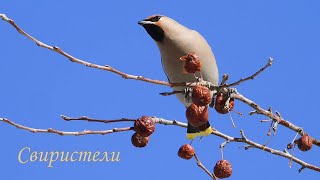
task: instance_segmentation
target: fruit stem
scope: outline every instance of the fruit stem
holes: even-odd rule
[[[235,128],[236,127],[231,114],[229,110],[228,112],[232,123],[233,128]]]

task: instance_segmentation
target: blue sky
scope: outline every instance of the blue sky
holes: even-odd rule
[[[284,118],[302,127],[314,137],[320,137],[317,103],[320,99],[317,95],[318,83],[320,28],[320,2],[313,0],[307,2],[283,0],[255,1],[251,0],[235,1],[174,2],[166,0],[160,1],[93,1],[89,2],[61,1],[22,1],[13,0],[0,2],[0,11],[16,21],[22,28],[32,35],[49,44],[58,46],[75,56],[102,65],[108,64],[125,72],[157,79],[167,80],[161,67],[159,52],[155,44],[142,27],[137,26],[137,21],[153,14],[163,14],[171,17],[188,27],[199,31],[211,45],[217,60],[220,73],[228,73],[232,82],[250,74],[265,64],[269,55],[274,58],[274,65],[253,81],[245,83],[238,87],[238,91],[265,108],[271,106],[282,114]],[[80,131],[85,129],[100,130],[130,126],[130,123],[108,124],[99,124],[83,122],[65,122],[58,117],[62,114],[72,116],[86,115],[91,117],[113,119],[124,117],[137,118],[143,115],[147,115],[186,121],[184,108],[175,97],[161,97],[157,93],[171,90],[166,87],[130,80],[125,80],[111,73],[85,67],[68,61],[60,55],[38,47],[26,38],[18,34],[9,24],[0,21],[0,66],[1,92],[0,117],[5,117],[24,125],[39,128],[53,128],[72,131]],[[112,178],[153,179],[208,179],[207,175],[198,168],[194,160],[184,161],[177,156],[178,147],[188,142],[185,138],[185,129],[158,125],[147,147],[139,149],[133,147],[130,140],[132,132],[118,133],[105,136],[95,135],[76,137],[63,137],[51,134],[35,134],[17,129],[4,123],[0,123],[0,133],[3,143],[0,153],[1,178],[17,179],[23,177],[38,179]],[[225,149],[225,159],[230,160],[233,166],[233,176],[229,179],[319,179],[319,173],[306,169],[300,175],[297,171],[301,167],[295,163],[290,170],[287,160],[255,149],[243,150],[238,143],[230,143]],[[121,160],[117,163],[56,163],[54,168],[47,168],[45,163],[38,162],[22,165],[17,161],[18,152],[26,146],[35,151],[119,151]],[[233,136],[240,136],[239,130],[244,129],[248,138],[263,144],[270,138],[266,136],[269,124],[258,122],[265,117],[257,116],[250,117],[246,114],[252,109],[237,101],[235,109],[244,113],[244,117],[234,116],[237,128],[232,127],[228,116],[219,115],[211,108],[210,113],[211,124],[221,131]],[[208,169],[212,170],[215,163],[221,157],[219,147],[223,140],[213,135],[194,142],[197,154]],[[277,134],[269,144],[273,148],[283,150],[296,134],[280,126]],[[315,147],[306,153],[296,150],[296,156],[319,166],[319,148]]]

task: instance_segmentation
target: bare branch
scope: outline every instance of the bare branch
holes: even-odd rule
[[[108,71],[116,74],[121,76],[122,78],[126,79],[130,79],[142,81],[155,84],[169,86],[169,87],[178,86],[194,86],[198,84],[198,82],[168,82],[160,80],[156,80],[140,76],[128,74],[114,68],[109,65],[104,65],[104,66],[88,62],[81,59],[75,57],[62,50],[62,49],[56,46],[52,46],[44,43],[27,33],[20,27],[11,19],[10,19],[4,14],[0,14],[0,18],[7,22],[11,25],[21,34],[25,36],[29,39],[34,42],[40,47],[42,47],[50,50],[60,54],[61,55],[67,58],[72,62],[81,64],[86,66],[92,68]],[[204,81],[201,84],[205,85],[209,87],[216,87],[213,83]]]
[[[194,157],[196,160],[197,165],[209,175],[212,179],[217,180],[218,178],[207,169],[202,163],[199,159],[195,153],[194,156]]]
[[[271,111],[266,110],[262,108],[257,104],[251,100],[245,97],[239,93],[233,93],[232,96],[232,98],[237,99],[252,107],[255,111],[256,114],[260,114],[270,118],[271,119],[276,123],[277,123],[290,129],[298,133],[302,136],[302,135],[306,134],[304,131],[302,127],[297,126],[294,124],[282,118],[279,112],[277,112],[277,114],[272,113]],[[320,141],[312,137],[308,134],[312,139],[313,143],[314,144],[320,147]]]
[[[21,125],[11,121],[8,119],[4,118],[0,118],[0,121],[7,123],[21,129],[29,131],[33,133],[50,133],[57,134],[63,136],[67,135],[76,136],[86,135],[95,134],[99,134],[103,135],[107,134],[120,132],[133,130],[133,127],[115,128],[108,130],[98,131],[86,130],[78,132],[72,132],[57,130],[52,128],[44,129],[38,129],[25,126]]]
[[[272,65],[273,60],[270,56],[267,63],[267,64],[258,71],[252,75],[248,77],[244,78],[242,78],[236,82],[229,84],[222,85],[221,88],[228,87],[230,87],[238,85],[244,82],[249,80],[253,80],[255,77],[261,73],[267,68]]]
[[[277,150],[271,148],[264,145],[259,144],[250,140],[244,135],[244,131],[242,129],[241,132],[240,132],[243,138],[244,142],[252,147],[257,148],[264,151],[268,152],[274,155],[281,156],[288,159],[293,161],[297,163],[306,168],[307,168],[320,172],[320,167],[318,167],[314,165],[309,164],[299,159],[298,158],[291,155],[285,150],[285,152],[284,152]]]
[[[222,85],[220,86],[225,85],[229,78],[229,75],[227,74],[223,74],[221,83],[219,84]]]
[[[169,96],[177,94],[182,94],[186,92],[184,91],[174,91],[170,92],[165,92],[159,93],[160,95],[165,96]]]
[[[122,78],[127,79],[132,79],[151,83],[156,84],[168,86],[172,86],[169,82],[147,78],[146,77],[133,75],[127,74],[118,70],[114,68],[109,65],[105,65],[105,66],[95,64],[79,59],[67,53],[60,48],[56,46],[51,46],[42,42],[34,37],[27,33],[16,24],[13,20],[8,18],[5,14],[0,14],[0,17],[5,21],[12,25],[19,33],[25,36],[35,43],[39,46],[50,50],[60,54],[65,57],[69,59],[72,62],[78,63],[87,66],[87,67],[99,69],[111,72],[121,76]]]
[[[224,155],[223,151],[225,146],[229,143],[231,142],[227,140],[228,141],[224,141],[224,142],[220,144],[221,157],[223,157],[221,159],[223,160],[224,159]]]
[[[297,163],[306,168],[307,168],[320,172],[320,167],[314,166],[316,165],[309,164],[291,155],[287,152],[284,152],[270,148],[265,145],[260,144],[250,140],[246,137],[243,130],[239,131],[242,137],[240,138],[232,137],[225,134],[215,129],[214,128],[212,134],[216,136],[220,137],[224,139],[228,142],[238,142],[247,144],[252,148],[256,148],[270,153],[274,155],[281,156]],[[87,130],[80,132],[68,132],[57,130],[51,128],[47,129],[37,129],[24,126],[13,122],[8,119],[4,118],[0,118],[0,121],[7,123],[16,127],[20,129],[26,130],[35,133],[52,133],[62,135],[72,135],[76,136],[94,134],[101,134],[101,135],[119,132],[121,132],[133,130],[133,127],[118,128],[110,129],[112,130],[97,131]],[[162,118],[152,117],[155,122],[156,123],[166,125],[172,125],[187,128],[187,123],[185,123],[175,120],[167,120]]]
[[[82,116],[77,118],[64,116],[65,115],[61,115],[61,118],[67,121],[80,121],[97,122],[107,123],[122,122],[135,122],[136,120],[137,119],[121,118],[122,119],[108,120],[96,119],[85,116]]]

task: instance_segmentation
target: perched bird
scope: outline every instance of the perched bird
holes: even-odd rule
[[[201,72],[203,80],[211,82],[216,86],[218,83],[218,70],[215,58],[210,46],[204,38],[197,31],[189,29],[176,21],[166,16],[160,15],[153,15],[137,23],[143,27],[156,43],[160,51],[162,61],[162,65],[166,75],[170,83],[189,82],[194,82],[197,80],[193,74],[183,72],[184,63],[180,59],[180,57],[185,55],[188,53],[193,52],[199,56],[202,65]],[[193,139],[197,136],[201,135],[202,136],[208,135],[212,133],[212,129],[208,121],[205,128],[201,129],[192,126],[188,122],[187,137],[189,139]],[[177,94],[178,99],[187,107],[191,105],[191,99],[182,94]],[[176,91],[182,91],[187,87],[172,87]]]

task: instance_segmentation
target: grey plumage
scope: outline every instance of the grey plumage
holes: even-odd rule
[[[182,72],[184,63],[179,58],[184,55],[191,52],[195,52],[200,58],[202,65],[201,74],[204,80],[211,82],[216,85],[218,84],[218,70],[215,58],[212,52],[211,48],[205,39],[196,30],[191,30],[172,19],[166,16],[154,15],[144,20],[139,22],[146,29],[149,34],[155,41],[160,50],[163,68],[170,82],[196,82],[195,75]],[[184,94],[177,94],[178,99],[187,107],[191,104],[190,100],[185,98]],[[182,90],[186,87],[173,87],[174,90]]]

